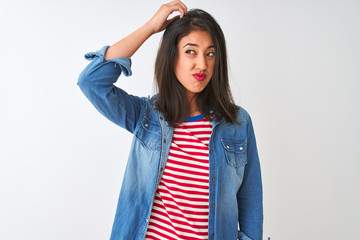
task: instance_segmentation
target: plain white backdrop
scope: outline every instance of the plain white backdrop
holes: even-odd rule
[[[357,239],[360,210],[359,172],[360,168],[360,96],[360,46],[360,2],[353,0],[262,0],[254,1],[183,0],[189,8],[202,8],[214,16],[224,31],[227,42],[232,90],[237,103],[245,108],[252,117],[261,161],[264,195],[264,239],[279,240],[328,239]],[[45,0],[0,1],[0,39],[1,47],[0,72],[0,240],[30,239],[35,240],[96,240],[109,238],[132,135],[104,118],[88,101],[77,86],[78,76],[89,62],[84,59],[84,54],[114,43],[127,35],[150,19],[164,1],[114,0],[95,1]],[[153,94],[153,71],[155,57],[161,34],[155,34],[133,55],[133,76],[128,78],[121,76],[116,85],[135,95],[146,96]]]

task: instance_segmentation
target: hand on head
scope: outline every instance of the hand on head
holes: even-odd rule
[[[187,9],[186,5],[179,0],[175,0],[165,4],[163,4],[156,13],[148,22],[148,23],[151,27],[153,29],[153,33],[161,32],[162,31],[175,19],[179,17],[182,18],[187,13]],[[180,14],[173,17],[169,19],[167,18],[174,12],[179,12]]]

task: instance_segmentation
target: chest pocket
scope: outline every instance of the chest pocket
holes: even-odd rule
[[[151,150],[159,150],[160,152],[161,146],[161,133],[160,126],[159,124],[149,120],[147,117],[143,117],[140,124],[139,129],[136,133],[135,135],[137,139],[144,147],[145,148]]]
[[[223,146],[227,163],[232,166],[237,168],[238,167],[244,166],[247,162],[247,141],[245,140],[228,140],[222,139],[221,141]]]

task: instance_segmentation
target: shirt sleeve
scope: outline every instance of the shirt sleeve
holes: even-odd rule
[[[260,164],[254,131],[252,121],[248,114],[247,129],[247,163],[245,166],[243,181],[237,195],[239,215],[239,227],[240,225],[239,239],[246,240],[263,240],[263,201],[262,184]]]
[[[105,46],[98,51],[85,54],[85,59],[92,60],[80,74],[77,83],[83,93],[99,112],[112,122],[124,128],[133,133],[140,114],[141,108],[145,103],[145,98],[142,98],[128,94],[123,90],[116,86],[114,84],[122,73],[126,76],[131,76],[131,59],[126,57],[115,58],[109,60],[105,58],[105,54],[109,46]]]

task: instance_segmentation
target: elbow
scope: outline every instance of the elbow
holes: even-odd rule
[[[79,87],[83,92],[87,90],[89,90],[91,85],[89,80],[86,75],[82,72],[79,76],[77,83],[77,84]]]
[[[77,84],[84,95],[89,98],[93,93],[94,92],[93,85],[90,80],[86,75],[82,74],[81,73],[78,79]]]

